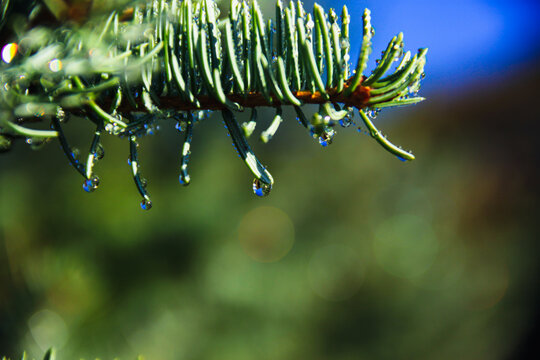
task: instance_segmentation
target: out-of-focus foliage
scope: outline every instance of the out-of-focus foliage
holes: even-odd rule
[[[176,162],[178,139],[166,131],[140,144],[149,151],[143,160],[151,173],[163,174],[154,189],[160,205],[147,215],[131,205],[134,196],[124,176],[129,170],[118,141],[107,144],[111,158],[106,166],[110,184],[91,196],[82,191],[74,173],[64,163],[55,145],[36,153],[19,147],[16,157],[2,158],[0,227],[3,249],[1,253],[1,347],[10,353],[24,349],[35,355],[52,345],[59,347],[59,358],[133,356],[140,353],[151,359],[178,359],[327,358],[331,359],[411,357],[425,359],[502,358],[518,345],[532,313],[537,273],[534,219],[534,144],[519,131],[539,114],[535,107],[527,108],[528,97],[510,100],[493,89],[482,98],[455,103],[433,102],[393,129],[417,145],[420,160],[405,168],[364,139],[346,135],[325,152],[296,134],[297,124],[287,122],[289,137],[260,148],[265,158],[274,161],[283,185],[264,201],[255,200],[245,189],[243,167],[224,149],[231,145],[226,137],[219,136],[220,125],[210,118],[195,145],[202,150],[193,158],[193,176],[199,180],[187,190],[177,185],[171,165]],[[515,113],[515,106],[523,111],[509,127],[506,116]],[[523,87],[521,82],[506,89]]]
[[[472,84],[450,99],[433,92],[426,104],[390,114],[383,112],[378,118],[398,140],[414,145],[418,160],[404,166],[363,136],[338,131],[339,140],[324,151],[303,135],[300,126],[292,121],[284,123],[285,131],[271,144],[256,146],[263,160],[271,162],[280,182],[267,199],[255,199],[249,190],[246,175],[216,117],[205,120],[193,142],[192,185],[185,190],[176,181],[181,140],[172,126],[140,142],[145,154],[140,160],[153,178],[152,191],[157,204],[149,214],[132,205],[138,196],[132,192],[124,142],[111,138],[105,145],[108,161],[100,165],[108,180],[92,196],[83,192],[77,174],[67,166],[58,145],[51,144],[37,153],[19,143],[9,156],[0,156],[0,352],[15,359],[25,349],[36,359],[50,346],[58,348],[58,359],[132,357],[142,353],[148,359],[480,359],[526,358],[524,351],[535,343],[539,281],[537,223],[538,152],[536,142],[540,112],[534,90],[540,80],[537,60],[509,74],[495,76],[485,84]],[[83,148],[89,139],[77,138],[79,124],[74,120],[65,127]]]

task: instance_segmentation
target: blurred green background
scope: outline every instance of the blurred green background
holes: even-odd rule
[[[149,213],[140,210],[127,163],[128,143],[108,137],[104,141],[106,156],[95,168],[102,180],[98,192],[89,195],[82,190],[82,178],[69,166],[57,143],[35,152],[20,142],[10,153],[0,155],[0,353],[17,358],[24,349],[37,358],[50,346],[57,347],[59,359],[133,357],[140,353],[148,359],[344,359],[523,359],[538,356],[540,281],[537,227],[538,148],[540,56],[538,43],[529,41],[539,30],[534,24],[536,2],[457,1],[452,5],[428,6],[426,1],[369,2],[353,1],[350,5],[356,27],[363,7],[371,7],[377,32],[376,55],[393,33],[404,30],[407,49],[430,45],[424,90],[427,101],[415,107],[383,111],[376,122],[394,142],[413,149],[418,160],[404,165],[364,134],[339,128],[334,144],[324,150],[298,125],[290,109],[275,139],[266,146],[252,140],[253,147],[277,180],[270,197],[259,199],[251,192],[251,175],[237,156],[217,115],[195,127],[191,168],[192,183],[187,189],[177,184],[181,139],[172,124],[162,124],[162,131],[141,141],[140,167],[148,180],[154,207]],[[88,148],[90,131],[72,120],[66,128],[80,149]],[[469,15],[448,21],[452,10]],[[263,2],[266,14],[272,14],[273,1]],[[322,5],[341,7],[344,2],[324,1]],[[409,11],[395,17],[395,8]],[[478,10],[487,7],[491,17]]]

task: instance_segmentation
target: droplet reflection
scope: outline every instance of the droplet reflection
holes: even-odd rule
[[[272,189],[272,185],[264,183],[260,180],[256,178],[253,182],[253,191],[257,196],[262,197],[268,196]]]
[[[150,200],[145,198],[141,201],[140,205],[143,210],[150,210],[152,207],[152,202]]]
[[[100,181],[98,176],[94,176],[90,179],[88,179],[84,181],[83,186],[84,191],[89,192],[87,193],[93,192],[98,188],[99,184]]]

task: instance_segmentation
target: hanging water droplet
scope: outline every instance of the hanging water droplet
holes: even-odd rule
[[[396,156],[400,161],[404,162],[407,162],[408,160],[398,155]]]
[[[321,146],[326,147],[330,144],[326,137],[326,136],[322,135],[324,136],[319,137],[319,142]]]
[[[181,174],[179,177],[179,183],[184,186],[188,186],[190,183],[190,178],[189,174]]]
[[[268,196],[272,189],[272,185],[270,184],[263,183],[260,179],[255,178],[253,182],[253,191],[257,196],[262,197]]]
[[[344,128],[349,127],[351,124],[350,118],[346,117],[340,120],[339,121],[340,126]]]
[[[380,110],[381,109],[375,109],[370,108],[366,109],[366,114],[369,118],[373,120],[376,119],[379,114]]]
[[[317,139],[318,138],[317,131],[315,127],[310,125],[309,128],[309,132],[311,137],[315,139]]]
[[[187,126],[186,122],[182,121],[180,121],[176,123],[175,128],[180,132],[184,132],[186,130]]]
[[[332,129],[328,130],[326,130],[320,135],[318,139],[321,146],[326,147],[332,144],[333,140],[335,136],[335,131]]]
[[[102,145],[103,144],[98,144],[96,151],[94,155],[95,159],[97,160],[101,160],[103,159],[105,155],[105,151]]]
[[[65,112],[62,108],[58,106],[57,108],[56,115],[57,118],[60,123],[65,123],[67,122],[67,118]]]
[[[149,199],[145,198],[141,201],[140,205],[143,210],[150,210],[152,207],[152,203]]]
[[[193,117],[195,121],[202,121],[208,118],[209,118],[212,113],[212,111],[210,110],[201,110],[193,113]]]
[[[344,118],[339,121],[340,126],[344,128],[346,128],[354,124],[353,118],[354,116],[354,112],[351,110],[349,110],[349,112]]]
[[[93,176],[93,177],[84,181],[83,186],[84,191],[89,192],[87,193],[93,192],[98,188],[100,181],[98,176],[96,175]]]

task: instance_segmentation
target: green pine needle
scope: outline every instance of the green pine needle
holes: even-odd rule
[[[257,1],[230,0],[230,13],[223,17],[213,0],[155,0],[125,11],[115,11],[103,18],[91,18],[82,26],[57,28],[35,27],[2,47],[0,70],[0,151],[6,151],[15,139],[24,139],[35,147],[52,138],[58,139],[69,161],[84,178],[83,189],[94,192],[100,182],[93,169],[103,153],[100,140],[104,134],[128,139],[133,179],[142,198],[141,207],[148,210],[152,205],[146,182],[140,173],[138,159],[138,138],[157,132],[159,121],[175,120],[184,135],[181,156],[180,183],[189,184],[188,166],[194,125],[215,110],[221,111],[226,126],[241,157],[255,177],[253,191],[261,197],[269,193],[274,181],[267,169],[252,151],[247,139],[256,129],[258,107],[275,107],[276,115],[269,128],[260,133],[260,139],[266,143],[275,135],[282,120],[282,106],[293,106],[301,123],[322,146],[331,144],[337,125],[347,126],[352,123],[352,113],[355,107],[373,138],[386,150],[404,160],[413,160],[414,156],[389,142],[375,126],[369,115],[383,108],[415,104],[425,99],[417,96],[425,65],[427,49],[421,49],[412,58],[410,52],[403,53],[403,33],[399,34],[391,40],[371,75],[365,75],[374,33],[369,9],[364,11],[362,44],[356,64],[350,62],[350,16],[346,6],[339,17],[332,8],[328,13],[316,3],[312,13],[306,13],[301,2],[290,2],[288,6],[277,0],[275,9],[276,19],[265,21]],[[63,130],[65,120],[74,113],[87,119],[95,125],[94,137],[85,163],[81,162],[71,148]],[[252,108],[251,121],[240,126],[234,114]],[[317,104],[321,108],[308,121],[301,108],[308,104]],[[2,1],[0,25],[4,24],[10,1]],[[52,123],[52,131],[33,123]]]

